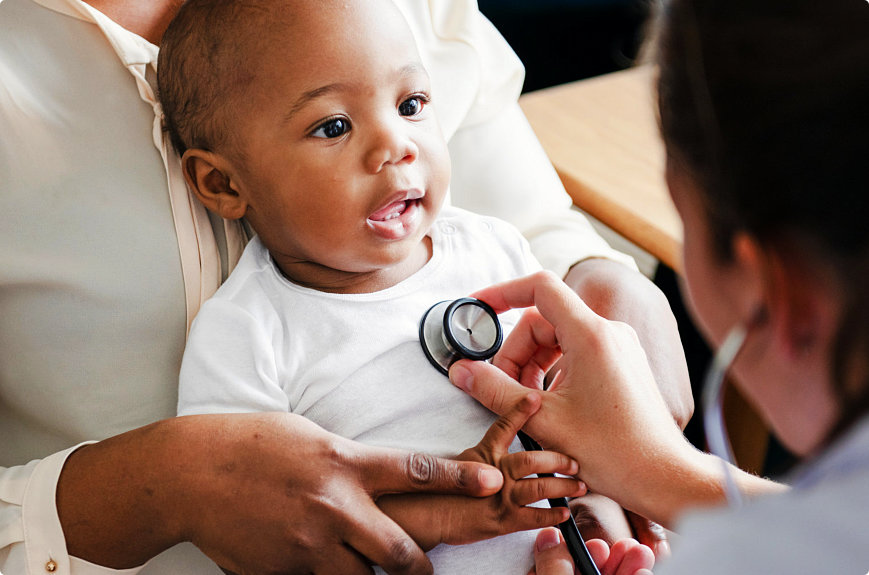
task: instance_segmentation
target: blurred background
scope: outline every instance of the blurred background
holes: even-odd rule
[[[632,64],[641,42],[644,23],[649,13],[650,0],[479,0],[480,9],[504,35],[526,66],[525,92],[626,68]]]

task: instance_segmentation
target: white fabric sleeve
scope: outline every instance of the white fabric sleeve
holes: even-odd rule
[[[571,266],[584,259],[600,257],[618,261],[637,269],[632,258],[611,248],[581,213],[571,208],[572,202],[516,101],[484,123],[461,128],[448,143],[454,168],[451,189],[452,204],[478,213],[496,216],[513,224],[530,242],[532,251],[544,267],[563,277]]]
[[[222,299],[212,299],[205,303],[193,323],[182,362],[179,383],[178,415],[186,415],[212,413],[289,412],[289,400],[279,384],[271,338],[266,332],[262,321],[237,305]]]
[[[0,467],[0,573],[30,575],[53,573],[59,575],[102,575],[116,574],[133,575],[143,567],[123,570],[115,570],[95,565],[67,554],[66,544],[56,507],[56,488],[58,479],[68,456],[84,443],[40,460],[34,460],[25,465],[10,467]]]

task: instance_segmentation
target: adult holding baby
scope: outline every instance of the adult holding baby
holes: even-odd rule
[[[209,217],[178,183],[177,157],[160,132],[160,110],[152,86],[160,36],[180,3],[176,1],[3,0],[0,4],[0,123],[5,131],[0,147],[0,190],[5,206],[0,227],[0,510],[0,571],[7,573],[217,573],[216,566],[188,544],[160,553],[180,541],[194,542],[213,557],[255,572],[269,568],[367,572],[369,559],[396,573],[427,570],[422,550],[376,508],[374,501],[381,493],[426,490],[485,495],[501,486],[501,474],[490,468],[362,447],[289,415],[170,418],[175,410],[177,375],[188,322],[233,266],[242,242],[240,228]],[[521,65],[471,2],[429,3],[413,1],[399,3],[419,40],[443,102],[441,118],[454,156],[454,196],[470,207],[512,211],[547,265],[570,280],[603,314],[629,319],[654,342],[678,340],[666,303],[635,270],[604,258],[620,259],[567,208],[569,202],[514,102],[521,82]],[[675,414],[683,423],[691,411],[681,354],[668,346],[657,346],[662,386],[668,390]],[[278,567],[268,561],[269,553],[282,554]]]
[[[543,395],[542,407],[524,428],[543,445],[574,457],[589,488],[614,498],[628,508],[671,527],[692,508],[718,506],[739,497],[751,500],[742,507],[696,513],[676,526],[682,535],[670,561],[660,565],[659,573],[863,573],[869,565],[866,510],[869,503],[869,230],[865,223],[869,200],[867,95],[869,90],[869,4],[861,0],[837,0],[830,2],[672,0],[663,4],[656,40],[661,127],[667,150],[667,181],[684,224],[684,286],[701,329],[718,352],[709,381],[714,384],[731,367],[735,381],[787,447],[805,459],[786,486],[746,474],[718,458],[693,449],[671,421],[635,336],[629,327],[600,318],[550,275],[540,275],[476,294],[498,309],[536,305],[502,348],[495,367],[464,362],[452,367],[451,380],[497,412],[529,393]],[[538,542],[537,575],[573,574],[564,548],[547,532]],[[559,363],[551,391],[531,391],[514,380],[533,387],[556,359]]]

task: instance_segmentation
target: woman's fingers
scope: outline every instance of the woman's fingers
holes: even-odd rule
[[[428,492],[462,494],[472,496],[486,496],[496,493],[503,485],[503,476],[499,470],[491,466],[477,462],[451,460],[420,453],[408,453],[397,450],[370,447],[361,449],[357,444],[352,451],[348,451],[344,456],[357,459],[355,466],[360,469],[359,476],[369,492],[375,496],[386,493],[409,492]]]
[[[372,501],[368,501],[364,506],[356,508],[350,520],[345,540],[348,545],[360,555],[381,566],[386,572],[394,575],[416,573],[432,573],[432,567],[423,550],[393,521],[382,512]],[[338,565],[338,572],[345,572],[344,566]]]

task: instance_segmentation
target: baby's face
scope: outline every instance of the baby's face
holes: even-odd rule
[[[285,31],[274,25],[266,38],[254,82],[247,91],[252,97],[238,103],[233,129],[237,132],[240,153],[233,186],[248,204],[246,216],[284,273],[299,283],[319,288],[348,279],[345,274],[370,274],[399,265],[425,247],[423,240],[442,204],[448,185],[450,168],[447,148],[430,102],[430,83],[405,20],[389,0],[362,0],[350,3],[315,1],[306,9],[294,5]]]

